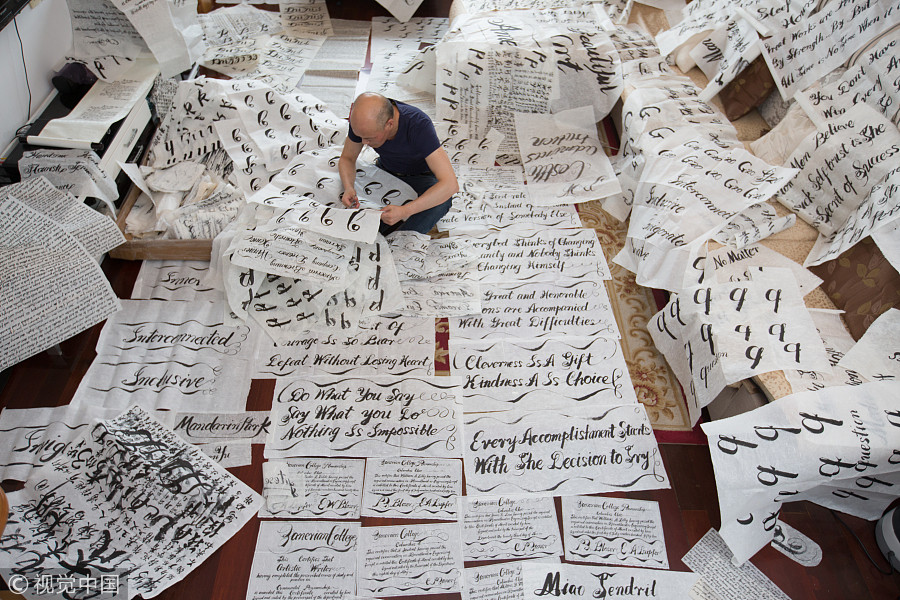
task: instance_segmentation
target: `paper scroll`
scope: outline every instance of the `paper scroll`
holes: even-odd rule
[[[429,524],[388,527],[368,527],[360,529],[357,593],[363,596],[387,595],[400,596],[459,592],[461,588],[463,564],[460,549],[459,529],[456,524]]]

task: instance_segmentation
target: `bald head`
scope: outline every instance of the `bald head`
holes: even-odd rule
[[[350,117],[350,123],[354,132],[363,139],[364,143],[376,148],[394,135],[397,123],[394,106],[389,99],[380,94],[372,92],[366,92],[359,95],[352,106]]]

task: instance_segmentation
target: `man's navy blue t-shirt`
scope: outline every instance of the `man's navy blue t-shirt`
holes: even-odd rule
[[[399,125],[397,135],[392,139],[387,141],[380,147],[374,149],[380,158],[382,168],[395,173],[411,175],[431,172],[424,159],[440,147],[440,143],[431,120],[424,112],[413,106],[392,100],[399,113]],[[361,139],[350,126],[347,138],[356,143],[361,143]]]

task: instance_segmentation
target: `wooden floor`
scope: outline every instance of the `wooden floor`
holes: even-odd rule
[[[808,535],[822,547],[824,557],[820,565],[806,569],[769,546],[751,560],[793,600],[854,600],[900,598],[900,575],[881,575],[869,561],[857,543],[828,510],[805,502],[784,505],[782,520]],[[712,527],[719,527],[719,517],[716,491],[708,449],[701,445],[662,444],[661,453],[673,487],[668,490],[622,493],[614,496],[659,501],[671,570],[687,571],[680,558]],[[101,326],[97,326],[59,345],[59,352],[45,352],[9,369],[7,383],[0,392],[0,407],[20,408],[68,404],[92,359]],[[260,519],[254,518],[218,551],[182,581],[158,596],[162,600],[244,600]],[[119,298],[128,298],[141,263],[106,259],[102,266]],[[388,13],[370,0],[328,0],[331,17],[365,19]],[[252,466],[230,469],[233,474],[260,493],[262,484],[263,445],[255,444]],[[247,410],[269,410],[275,381],[253,381],[247,405]],[[850,517],[843,517],[883,567],[884,563],[875,543],[873,523]],[[417,16],[447,16],[449,0],[425,0]],[[410,521],[362,518],[363,526],[403,524]],[[9,492],[22,485],[7,480],[2,487]],[[427,596],[435,599],[459,597],[459,595]]]

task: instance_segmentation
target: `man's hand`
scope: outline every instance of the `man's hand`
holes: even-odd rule
[[[388,225],[394,225],[402,221],[405,221],[412,214],[406,206],[388,205],[381,209],[381,220]]]
[[[341,197],[341,201],[344,206],[348,208],[358,208],[360,204],[357,194],[355,189],[349,189],[344,191]]]

